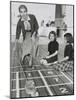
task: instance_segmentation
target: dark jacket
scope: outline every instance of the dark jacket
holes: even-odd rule
[[[24,22],[20,20],[22,19],[20,18],[17,24],[16,33],[16,39],[19,39],[21,32],[22,29],[23,39],[24,41],[26,37],[26,31],[24,27]],[[31,26],[31,37],[33,33],[36,32],[37,32],[38,28],[39,28],[38,23],[34,15],[29,14],[30,19],[29,22]]]

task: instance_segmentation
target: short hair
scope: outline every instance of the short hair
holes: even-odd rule
[[[73,38],[71,33],[67,33],[63,36],[66,37],[67,43],[72,43],[73,42]]]
[[[54,40],[56,40],[56,32],[55,31],[51,31],[49,34],[48,38],[50,39],[50,35],[53,34],[54,36]]]
[[[55,21],[51,21],[50,25],[53,24],[55,24]]]
[[[19,13],[21,9],[23,8],[27,11],[26,12],[28,11],[26,6],[24,5],[20,5],[19,8]]]

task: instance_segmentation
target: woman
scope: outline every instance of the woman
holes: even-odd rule
[[[55,31],[51,31],[49,34],[49,37],[50,41],[48,45],[48,55],[40,61],[42,65],[43,64],[46,65],[50,65],[52,63],[57,61],[58,59],[58,53],[59,45],[57,41],[56,40],[56,35]]]
[[[37,31],[38,29],[38,24],[36,19],[34,15],[28,14],[28,10],[26,6],[25,5],[21,5],[20,4],[19,9],[20,17],[19,15],[20,18],[17,24],[16,33],[16,46],[19,42],[19,40],[21,32],[22,32],[23,37],[23,41],[22,52],[23,50],[21,58],[23,61],[24,56],[29,54],[33,56],[31,57],[35,57],[36,49],[37,44],[36,46]]]

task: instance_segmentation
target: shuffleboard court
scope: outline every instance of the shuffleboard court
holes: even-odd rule
[[[65,93],[65,95],[69,94],[67,95],[71,94],[70,95],[74,94],[73,87],[73,81],[72,76],[73,78],[73,73],[72,71],[68,72],[64,72],[58,71],[51,67],[47,68],[46,66],[46,68],[44,67],[41,65],[37,65],[35,66],[34,64],[35,68],[31,70],[27,70],[23,71],[23,68],[20,66],[16,66],[15,68],[11,67],[11,90],[10,88],[11,94],[11,98],[27,97],[32,97],[31,95],[26,93],[25,84],[27,79],[30,80],[32,80],[34,82],[36,90],[38,94],[36,97],[39,96],[49,96],[60,95],[64,95]],[[16,69],[17,67],[17,70],[12,70],[15,69]],[[41,69],[39,70],[39,66]],[[17,74],[18,72],[18,76],[17,78]],[[42,66],[42,67],[42,68],[40,67]]]

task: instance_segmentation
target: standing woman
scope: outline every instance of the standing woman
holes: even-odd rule
[[[21,32],[22,32],[23,37],[22,50],[22,56],[21,57],[23,61],[24,56],[30,54],[28,55],[32,55],[29,57],[33,58],[31,57],[35,57],[36,47],[37,46],[35,41],[36,41],[37,36],[38,24],[38,23],[34,15],[30,14],[28,14],[28,10],[26,6],[24,5],[20,5],[19,8],[20,18],[17,24],[16,33],[16,46],[19,42],[19,40]]]

